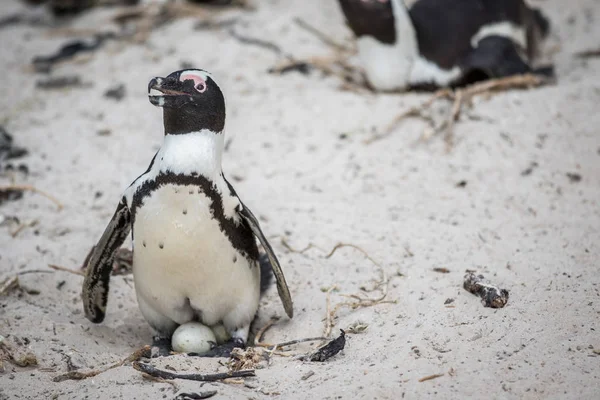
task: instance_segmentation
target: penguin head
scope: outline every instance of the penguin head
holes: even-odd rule
[[[173,72],[166,77],[155,77],[148,83],[148,93],[150,102],[154,105],[163,108],[164,125],[166,134],[182,134],[199,131],[205,129],[218,133],[223,131],[225,120],[225,104],[224,97],[219,87],[208,72],[200,69],[187,69]]]
[[[396,0],[339,0],[343,12],[350,28],[354,33],[356,37],[367,36],[373,37],[381,43],[392,44],[396,43],[396,34],[393,11],[391,2]],[[404,3],[400,1],[401,6]]]

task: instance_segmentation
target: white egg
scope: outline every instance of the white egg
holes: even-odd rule
[[[231,338],[225,327],[222,324],[212,325],[211,328],[216,338],[218,344],[222,344],[226,342]]]
[[[209,327],[197,322],[191,322],[180,325],[172,335],[172,349],[177,352],[194,353],[202,354],[208,352],[213,344],[217,342],[215,335]]]

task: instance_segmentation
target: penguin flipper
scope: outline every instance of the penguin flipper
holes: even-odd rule
[[[109,284],[115,252],[119,249],[131,230],[131,215],[124,197],[119,204],[112,218],[90,256],[86,267],[86,271],[82,289],[82,298],[84,311],[87,318],[94,323],[100,323],[104,319],[109,290]]]
[[[498,78],[529,73],[531,72],[531,68],[520,54],[520,50],[517,44],[511,40],[505,37],[491,35],[480,40],[476,48],[472,50],[461,65],[464,74],[458,86],[467,85],[482,80]]]
[[[293,303],[283,271],[273,250],[262,231],[258,221],[251,211],[240,201],[242,209],[238,212],[248,224],[254,235],[258,238],[264,249],[270,262],[273,273],[276,279],[276,283],[279,295],[282,301],[285,311],[289,318],[293,318]]]

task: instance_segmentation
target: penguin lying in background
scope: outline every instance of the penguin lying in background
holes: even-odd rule
[[[549,23],[539,10],[528,7],[523,0],[418,0],[409,10],[402,0],[339,0],[348,24],[357,38],[359,56],[369,84],[377,91],[395,91],[415,88],[432,89],[449,86],[461,86],[485,79],[499,78],[531,72],[552,75],[552,67],[534,71],[530,63],[536,58],[541,40],[549,34]]]
[[[154,344],[161,355],[168,354],[173,333],[179,325],[194,321],[210,326],[222,323],[231,337],[230,342],[212,349],[206,356],[228,356],[234,347],[244,347],[248,338],[250,325],[257,312],[261,290],[261,271],[256,236],[268,255],[261,264],[273,270],[279,294],[288,317],[293,317],[293,304],[282,269],[255,216],[241,201],[223,174],[221,164],[224,142],[225,104],[222,92],[209,73],[196,69],[176,71],[165,78],[152,78],[148,87],[150,103],[163,108],[165,136],[163,144],[152,160],[148,169],[127,188],[110,222],[89,258],[82,293],[85,314],[91,322],[100,323],[104,318],[109,289],[109,282],[114,254],[132,230],[133,242],[133,272],[138,303],[143,316],[155,331]],[[268,277],[263,273],[263,286]]]

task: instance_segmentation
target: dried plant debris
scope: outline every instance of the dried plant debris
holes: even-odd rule
[[[348,332],[353,334],[357,334],[365,332],[368,328],[369,324],[359,321],[353,323],[345,330]]]
[[[74,40],[69,42],[62,46],[59,50],[52,54],[47,56],[36,56],[32,61],[35,71],[42,73],[49,73],[56,64],[63,61],[69,60],[81,53],[90,52],[94,51],[100,48],[107,40],[115,38],[115,33],[101,33],[94,35],[94,37],[88,40]]]
[[[105,91],[104,96],[104,97],[118,101],[122,100],[125,97],[126,93],[126,88],[124,84],[119,84],[113,87],[112,87]]]
[[[7,361],[19,367],[29,367],[38,365],[38,361],[36,356],[24,346],[20,339],[13,345],[9,344],[7,337],[0,336],[0,363]]]
[[[252,369],[260,369],[266,367],[268,360],[268,354],[263,348],[257,347],[249,347],[245,349],[234,348],[231,353],[231,358],[228,362],[228,366],[232,371],[236,371]]]
[[[88,36],[92,32],[96,32],[93,36],[68,41],[53,54],[33,57],[32,63],[35,71],[41,73],[50,73],[56,64],[69,61],[84,53],[91,53],[103,47],[108,40],[126,40],[136,43],[141,43],[146,41],[151,32],[177,19],[191,17],[210,19],[214,13],[205,7],[181,1],[148,2],[137,5],[138,1],[130,0],[93,0],[94,5],[101,3],[106,5],[125,4],[132,6],[120,9],[111,17],[111,21],[100,28],[92,28],[80,31],[67,29],[57,30],[57,33],[74,35],[78,34]],[[112,23],[117,24],[116,28],[105,28]],[[63,0],[77,3],[80,0]]]
[[[345,335],[345,331],[340,329],[341,333],[339,337],[332,340],[324,346],[318,349],[314,352],[308,355],[306,359],[310,361],[323,362],[334,356],[344,349],[346,342]]]
[[[53,90],[71,88],[87,88],[93,85],[90,83],[84,83],[78,75],[70,75],[66,76],[61,76],[53,77],[45,79],[38,80],[36,83],[36,87],[40,89],[47,90]]]
[[[51,18],[47,13],[43,12],[41,13],[36,9],[32,10],[27,10],[23,12],[19,12],[14,14],[10,14],[0,18],[0,29],[2,29],[12,25],[23,24],[33,25],[38,26],[47,26],[51,24]]]
[[[554,79],[545,76],[533,74],[525,74],[487,80],[479,82],[453,90],[447,88],[438,90],[426,101],[399,114],[381,131],[376,133],[369,138],[365,140],[365,144],[369,144],[388,136],[393,132],[400,122],[410,117],[418,117],[430,124],[422,139],[427,139],[434,134],[444,132],[447,151],[451,150],[454,144],[453,127],[461,115],[464,106],[473,105],[473,98],[477,96],[490,95],[500,92],[517,89],[529,89],[553,83]],[[430,116],[426,115],[425,111],[430,108],[440,100],[451,100],[452,105],[448,113],[441,123],[435,123]]]
[[[386,300],[388,289],[389,279],[382,266],[376,261],[364,250],[359,246],[349,243],[337,243],[325,258],[331,258],[339,248],[350,247],[359,251],[371,262],[380,269],[381,277],[375,284],[373,288],[368,290],[364,286],[360,289],[367,292],[380,291],[380,295],[376,297],[366,297],[361,294],[341,294],[341,296],[354,300],[341,302],[332,307],[331,304],[331,293],[338,288],[335,284],[326,290],[327,294],[326,301],[326,312],[324,334],[325,337],[329,337],[339,310],[344,307],[348,307],[354,310],[360,308],[370,307],[381,304],[388,303],[396,303],[396,300]]]
[[[192,393],[182,393],[178,394],[175,398],[175,400],[189,400],[206,399],[214,396],[218,393],[217,392],[216,390],[209,390],[211,391],[207,391]]]
[[[498,308],[502,308],[507,304],[509,296],[508,290],[503,289],[484,281],[484,275],[477,275],[472,272],[468,272],[465,276],[463,285],[464,289],[471,293],[481,297],[482,303],[485,307]]]
[[[55,197],[31,185],[27,185],[11,184],[13,185],[0,186],[0,205],[2,202],[2,198],[9,195],[16,193],[21,193],[25,191],[30,191],[38,193],[47,198],[56,204],[58,210],[61,210],[63,208],[63,204]],[[17,197],[20,198],[21,196]]]
[[[0,284],[0,296],[8,294],[12,292],[12,291],[20,288],[20,284],[19,281],[18,276],[14,276],[7,278],[3,281]]]
[[[136,5],[140,0],[26,0],[24,2],[38,6],[43,4],[47,5],[51,13],[56,16],[59,17],[73,16],[95,6],[107,6],[130,5]]]
[[[15,159],[20,158],[25,156],[29,153],[25,148],[19,147],[14,145],[12,135],[9,134],[4,127],[0,125],[0,162],[11,159]],[[0,163],[0,171],[3,169]]]
[[[149,364],[138,362],[134,362],[132,365],[134,369],[154,377],[162,379],[181,379],[198,381],[211,382],[223,380],[231,378],[236,378],[251,377],[255,376],[255,370],[247,370],[233,371],[224,373],[206,374],[180,374],[168,371],[164,371],[156,368]]]
[[[5,278],[0,284],[0,296],[8,295],[16,291],[19,297],[23,294],[34,295],[39,295],[40,291],[34,288],[30,288],[20,283],[19,276],[34,273],[52,273],[52,271],[42,270],[26,270],[19,272],[15,275]]]
[[[151,346],[144,346],[134,352],[126,358],[121,361],[111,365],[102,369],[93,370],[87,371],[71,370],[64,374],[59,375],[53,378],[53,382],[60,382],[68,380],[81,380],[92,377],[96,376],[111,369],[119,367],[129,363],[135,363],[142,358],[149,358],[151,353]]]
[[[21,199],[23,196],[23,191],[17,189],[8,188],[4,189],[0,189],[0,206],[3,202],[8,201],[15,201]]]
[[[439,378],[440,377],[444,376],[443,372],[442,374],[437,374],[429,375],[419,379],[418,382],[422,382],[420,383],[427,381]]]

